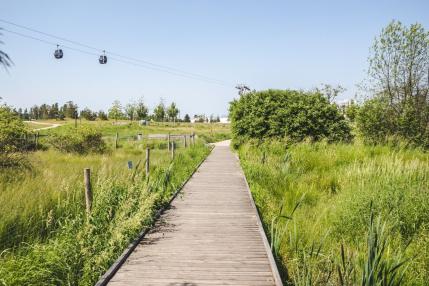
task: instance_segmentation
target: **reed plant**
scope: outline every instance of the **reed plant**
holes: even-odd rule
[[[294,285],[400,285],[425,285],[429,277],[429,154],[421,150],[408,148],[404,145],[363,145],[358,140],[352,144],[331,144],[322,141],[317,143],[306,141],[294,144],[281,140],[249,141],[238,148],[240,160],[265,227],[266,232],[272,243],[273,251],[284,274],[284,283]],[[299,201],[299,206],[293,213],[292,219],[279,219],[281,215],[292,213]],[[387,280],[373,280],[372,275]]]

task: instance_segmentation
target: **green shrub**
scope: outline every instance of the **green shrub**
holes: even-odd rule
[[[26,159],[24,155],[25,147],[25,142],[24,138],[27,136],[28,132],[25,125],[22,121],[18,116],[14,114],[10,108],[6,106],[0,106],[0,167],[7,167],[20,166],[26,163]]]
[[[359,110],[357,116],[357,126],[365,142],[374,144],[386,142],[387,138],[393,135],[396,128],[391,116],[391,112],[387,109],[384,101],[380,98],[376,98],[365,101]]]
[[[243,95],[237,100],[231,101],[230,110],[231,126],[233,135],[236,140],[253,138],[261,140],[268,137],[281,138],[288,138],[293,141],[301,141],[308,137],[313,141],[318,141],[326,138],[329,142],[348,141],[352,140],[351,130],[343,115],[341,115],[336,105],[329,102],[328,99],[318,92],[308,92],[288,90],[267,90]]]
[[[429,128],[427,128],[427,123],[422,125],[421,120],[421,116],[426,117],[429,112],[429,107],[421,107],[424,109],[419,111],[412,104],[404,103],[402,112],[398,114],[394,106],[391,105],[385,97],[379,96],[364,102],[358,112],[357,119],[357,127],[363,138],[366,143],[374,144],[381,143],[387,143],[394,139],[399,142],[404,141],[413,146],[420,146],[424,148],[429,148]]]
[[[61,133],[53,133],[49,135],[48,142],[49,144],[56,149],[62,152],[71,153],[85,154],[90,153],[103,153],[106,149],[106,145],[102,137],[102,133],[96,129],[92,127],[88,126],[83,126],[78,129],[68,128]]]

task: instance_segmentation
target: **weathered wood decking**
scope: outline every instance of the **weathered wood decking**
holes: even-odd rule
[[[282,285],[258,217],[257,212],[249,193],[247,183],[237,159],[226,144],[219,144],[184,187],[182,194],[173,201],[171,208],[163,214],[153,230],[145,237],[110,281],[108,285],[114,286],[125,285],[263,285]]]

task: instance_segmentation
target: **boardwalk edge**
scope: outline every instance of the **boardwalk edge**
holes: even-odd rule
[[[276,263],[269,244],[267,237],[263,228],[262,222],[260,217],[259,212],[254,201],[247,179],[241,166],[239,156],[235,153],[234,153],[237,160],[238,160],[240,167],[240,171],[242,174],[244,178],[246,189],[250,198],[251,203],[254,210],[256,214],[257,222],[259,231],[262,238],[269,261],[272,272],[275,282],[276,286],[283,286],[283,285],[280,274],[278,270],[277,265]]]
[[[116,273],[139,244],[148,232],[152,229],[154,225],[166,209],[167,210],[170,206],[173,201],[181,191],[189,180],[192,178],[195,173],[208,157],[214,148],[212,147],[207,155],[195,168],[192,173],[182,184],[175,192],[172,196],[167,204],[163,207],[157,211],[153,219],[151,226],[144,228],[132,242],[128,246],[119,257],[111,266],[100,278],[94,286],[106,286]]]

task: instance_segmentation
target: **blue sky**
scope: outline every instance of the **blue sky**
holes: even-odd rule
[[[0,70],[0,96],[9,104],[28,108],[34,104],[73,101],[83,108],[87,106],[94,110],[107,109],[115,99],[120,100],[123,104],[143,96],[151,108],[162,98],[168,103],[175,100],[181,110],[182,117],[185,113],[227,114],[228,104],[238,94],[232,85],[242,82],[257,90],[271,88],[311,89],[323,83],[340,84],[348,89],[342,98],[352,98],[356,92],[356,85],[364,79],[369,49],[374,38],[393,18],[407,24],[420,22],[429,30],[429,1],[401,1],[397,0],[369,1],[314,1],[203,1],[86,1],[82,0],[66,1],[30,1],[10,0],[1,2],[0,18],[110,51],[222,80],[231,84],[226,86],[180,77],[165,73],[112,61],[105,65],[100,65],[96,56],[78,53],[64,48],[65,57],[59,61],[54,59],[52,54],[55,47],[4,32],[1,39],[6,43],[0,47],[11,56],[15,64],[8,73]],[[0,27],[43,38],[52,42],[63,42],[26,31],[0,22]]]

